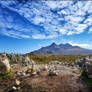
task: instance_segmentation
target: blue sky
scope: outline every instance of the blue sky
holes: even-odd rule
[[[48,1],[42,0],[36,1],[36,0],[25,2],[25,0],[20,0],[22,1],[21,3],[17,0],[5,0],[7,1],[2,0],[0,3],[0,46],[0,52],[7,52],[12,53],[10,52],[19,53],[25,53],[30,52],[34,50],[38,49],[44,46],[46,46],[52,43],[52,42],[56,42],[57,44],[64,43],[69,43],[75,46],[76,45],[84,48],[91,49],[92,49],[92,1],[76,1],[78,2],[71,1],[65,0],[67,1],[61,1],[63,0],[57,1],[52,1],[54,0]]]

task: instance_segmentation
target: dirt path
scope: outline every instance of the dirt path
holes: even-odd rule
[[[72,67],[62,66],[60,65],[56,67],[57,72],[59,68],[59,70],[61,70],[59,75],[55,76],[50,76],[49,77],[48,72],[43,72],[39,74],[41,75],[30,76],[26,77],[22,76],[16,77],[16,75],[11,77],[12,78],[4,79],[0,79],[0,92],[92,92],[92,87],[89,87],[84,84],[80,77],[80,73],[79,73],[78,69],[74,68],[76,67]],[[12,86],[16,85],[15,84],[15,79],[17,79],[21,81],[20,90],[12,91]],[[19,69],[24,69],[19,67],[15,67],[17,68],[14,68],[14,72],[15,71]],[[49,68],[54,69],[53,66],[49,66]]]

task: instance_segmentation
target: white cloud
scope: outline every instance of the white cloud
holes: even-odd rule
[[[60,29],[60,33],[63,34],[67,34],[67,31],[64,29]]]
[[[90,26],[92,25],[92,1],[87,1],[81,2],[83,1],[77,1],[79,2],[75,3],[72,1],[42,1],[38,2],[32,1],[34,2],[28,2],[24,4],[23,4],[16,2],[12,1],[10,2],[2,1],[4,2],[0,2],[4,8],[5,7],[6,7],[12,11],[14,12],[12,13],[16,12],[15,15],[9,14],[12,12],[7,12],[7,10],[4,10],[4,14],[2,7],[0,10],[1,15],[0,16],[0,26],[3,30],[4,28],[8,34],[8,35],[8,36],[24,38],[42,39],[49,39],[57,37],[61,35],[70,35],[83,33],[85,30],[85,29],[89,27],[89,31],[92,30]],[[9,30],[6,29],[10,29],[9,28],[14,30],[14,32],[18,32],[17,36],[16,34],[12,36],[12,35]],[[22,17],[17,18],[16,16],[19,14]],[[7,35],[7,34],[3,33],[4,31],[1,32],[2,33],[5,35]],[[15,7],[12,7],[12,5],[15,5]],[[6,13],[7,17],[5,15]]]
[[[37,17],[35,17],[33,21],[36,25],[37,24],[45,22],[45,19],[39,16]]]
[[[83,17],[71,15],[67,15],[69,16],[66,16],[66,20],[72,22],[70,23],[75,23],[73,22],[78,23],[83,20]]]
[[[37,34],[36,35],[32,35],[32,38],[35,39],[45,39],[46,38],[45,35]]]
[[[53,9],[57,8],[57,2],[56,1],[52,2],[54,1],[48,1],[46,2],[45,2],[49,7]]]
[[[89,26],[92,25],[92,15],[91,15],[83,22]]]
[[[28,38],[32,38],[28,35],[22,34],[18,32],[14,31],[6,31],[4,28],[2,34],[10,37],[17,38],[26,38],[24,39]]]
[[[85,48],[89,48],[90,46],[90,44],[81,43],[77,43],[69,42],[71,45],[76,46],[82,47]]]
[[[43,34],[36,34],[31,36],[33,37],[31,38],[36,39],[50,39],[58,37],[58,35],[56,34],[49,35],[47,36]]]
[[[89,32],[89,33],[92,32],[92,27],[90,27]]]

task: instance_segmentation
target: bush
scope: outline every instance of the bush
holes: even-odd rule
[[[0,74],[0,78],[7,78],[11,77],[11,76],[13,73],[11,69],[10,70],[9,72],[4,74]]]
[[[57,60],[58,61],[63,62],[67,62],[74,63],[76,59],[77,60],[79,60],[84,56],[78,55],[72,55],[58,56],[54,55],[50,56],[43,56],[37,55],[27,54],[30,59],[32,59],[37,63],[43,64],[48,63],[51,61]]]
[[[81,74],[81,76],[83,80],[87,85],[92,86],[92,78],[88,78],[87,74],[85,73],[87,72],[82,71]]]

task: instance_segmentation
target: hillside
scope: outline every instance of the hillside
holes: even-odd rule
[[[52,55],[83,55],[92,54],[92,50],[85,49],[78,46],[72,46],[72,45],[67,43],[65,44],[61,44],[57,45],[56,43],[52,43],[51,45],[44,47],[43,47],[38,50],[34,50],[36,51],[31,52],[31,54],[40,55],[47,55],[45,56]]]

